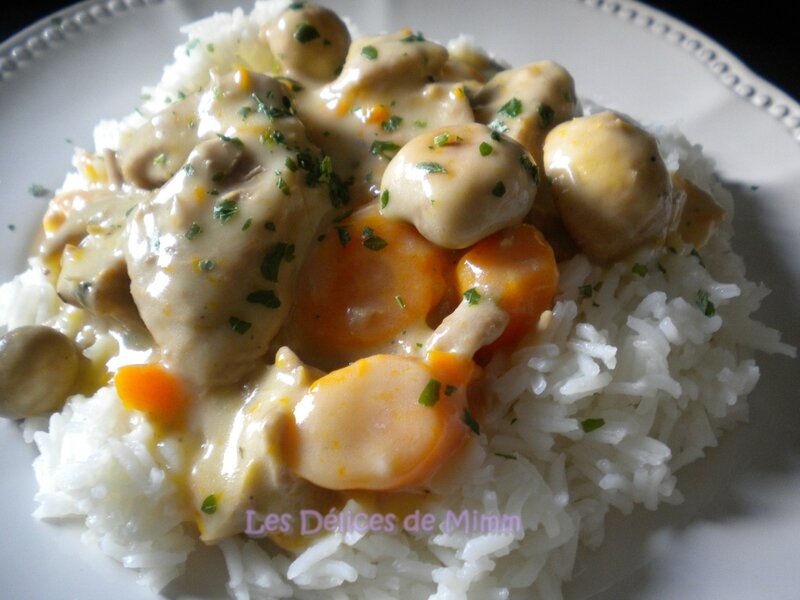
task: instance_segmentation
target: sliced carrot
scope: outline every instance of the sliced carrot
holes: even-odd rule
[[[462,258],[456,268],[459,289],[462,293],[474,288],[482,295],[490,298],[509,314],[510,322],[503,334],[489,348],[511,347],[535,327],[542,313],[552,306],[558,283],[558,271],[553,250],[542,234],[534,226],[523,224],[499,232],[475,244]]]
[[[412,225],[382,217],[374,206],[368,206],[344,220],[333,224],[313,246],[298,279],[294,323],[296,330],[295,347],[302,357],[327,368],[334,368],[365,354],[377,346],[388,343],[415,324],[424,324],[427,316],[440,302],[445,294],[452,265],[451,253],[434,245],[421,236]],[[347,360],[336,360],[344,356]]]
[[[290,467],[300,476],[322,487],[337,490],[363,489],[372,490],[417,489],[462,446],[468,431],[462,420],[466,404],[466,390],[462,389],[448,390],[424,361],[410,357],[375,354],[329,374],[316,381],[294,409],[294,420],[287,433],[284,450]]]
[[[189,402],[188,397],[180,380],[161,365],[157,364],[126,365],[119,369],[114,377],[114,381],[117,392],[125,408],[144,412],[152,421],[165,426],[176,425],[184,418]]]

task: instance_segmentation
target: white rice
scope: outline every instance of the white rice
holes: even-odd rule
[[[228,569],[230,597],[238,599],[263,598],[464,599],[561,598],[561,583],[570,577],[579,544],[595,547],[603,541],[605,516],[612,508],[628,514],[638,504],[650,509],[682,501],[675,473],[716,444],[722,432],[747,418],[746,398],[760,378],[753,350],[795,356],[794,349],[780,342],[779,333],[750,318],[769,290],[746,279],[742,261],[730,249],[732,198],[713,178],[713,165],[677,132],[661,129],[656,132],[669,165],[712,193],[728,212],[721,230],[699,256],[668,253],[658,259],[640,258],[648,271],[643,277],[620,263],[605,273],[580,256],[560,265],[561,287],[550,321],[533,344],[521,348],[507,365],[490,364],[492,406],[482,423],[482,430],[451,469],[468,477],[442,477],[433,491],[442,497],[434,509],[436,528],[430,533],[360,533],[339,530],[319,539],[293,558],[260,541],[240,537],[219,544]],[[156,439],[147,421],[123,408],[111,385],[90,397],[74,396],[60,414],[25,423],[25,435],[40,451],[34,465],[38,485],[36,517],[51,520],[82,519],[86,527],[83,539],[140,575],[141,582],[158,591],[179,574],[198,540],[181,521],[179,488],[167,473],[182,468],[180,451]],[[207,82],[209,66],[225,69],[237,63],[265,67],[271,59],[254,43],[259,27],[283,4],[258,2],[252,14],[221,14],[183,28],[187,38],[157,86],[148,89],[141,111],[119,122],[102,122],[94,134],[98,150],[117,147],[122,136],[181,93],[193,92]],[[54,291],[36,264],[0,289],[0,330],[43,322],[74,334],[87,325],[76,312],[60,312]],[[506,531],[470,531],[445,527],[464,510],[470,515],[520,515],[522,528]],[[702,289],[717,310],[707,317],[696,301]],[[98,339],[88,352],[112,353],[114,340]],[[586,419],[603,420],[603,426],[585,433]],[[595,288],[589,298],[579,292],[586,284]],[[81,183],[73,173],[65,185]],[[351,501],[350,511],[366,510]]]

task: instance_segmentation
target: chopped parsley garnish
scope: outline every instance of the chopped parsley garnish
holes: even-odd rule
[[[519,116],[522,110],[522,103],[518,98],[514,97],[507,102],[498,110],[498,114],[502,114],[512,118]]]
[[[553,109],[549,106],[545,104],[539,104],[538,111],[539,121],[542,127],[545,128],[549,127],[553,122],[555,117],[555,113]]]
[[[635,263],[632,267],[631,272],[638,275],[641,277],[645,277],[649,271],[647,266],[639,263]]]
[[[237,137],[231,137],[221,134],[217,134],[218,138],[222,141],[226,143],[230,143],[240,148],[244,147],[242,140]]]
[[[213,218],[220,220],[223,224],[233,219],[238,212],[239,207],[237,201],[232,199],[225,199],[214,206],[213,213]]]
[[[383,209],[388,205],[390,198],[390,193],[389,189],[386,189],[381,192],[380,197],[380,208]]]
[[[360,54],[369,60],[375,60],[378,56],[378,51],[375,47],[371,45],[366,45],[368,46],[363,47]]]
[[[463,415],[463,421],[476,435],[480,435],[480,427],[478,423],[474,418],[468,409],[465,409]]]
[[[491,139],[495,141],[501,141],[501,134],[499,131],[493,130],[490,134]]]
[[[508,127],[503,120],[499,119],[495,119],[490,122],[488,126],[497,133],[500,134],[510,131]]]
[[[293,172],[296,172],[298,168],[298,164],[290,157],[286,157],[285,164],[286,168]]]
[[[243,225],[241,229],[243,231],[245,231],[251,227],[253,220],[252,218],[248,218]]]
[[[285,195],[289,196],[291,192],[289,186],[284,179],[279,171],[275,173],[277,177],[276,182],[277,188]]]
[[[351,236],[347,225],[338,225],[340,226],[335,226],[340,244],[345,247],[350,240],[351,240]]]
[[[254,92],[251,96],[255,103],[257,112],[263,114],[271,121],[287,117],[292,115],[291,102],[288,97],[284,96],[282,98],[283,108],[268,105]],[[278,143],[282,143],[284,139],[282,134],[280,134],[280,139],[273,139]]]
[[[493,151],[493,146],[486,142],[482,142],[479,147],[479,149],[480,155],[485,157],[490,155]]]
[[[49,194],[49,190],[45,187],[40,184],[34,183],[28,188],[28,192],[33,196],[39,198],[47,196]]]
[[[188,241],[193,239],[203,231],[197,222],[193,222],[185,234],[185,237]]]
[[[302,44],[304,44],[320,37],[320,35],[317,29],[308,23],[303,23],[298,26],[293,36],[296,41]]]
[[[217,501],[215,495],[211,494],[204,499],[201,505],[201,511],[206,514],[210,515],[215,513],[217,510]]]
[[[581,285],[578,289],[579,294],[584,297],[591,297],[593,293],[593,286],[590,284]]]
[[[600,418],[589,418],[581,421],[581,428],[585,433],[589,433],[605,425],[604,419]]]
[[[273,290],[259,290],[249,294],[246,298],[247,303],[259,304],[271,309],[275,309],[281,307],[281,302]]]
[[[445,145],[449,142],[450,136],[449,132],[445,132],[438,135],[433,138],[434,145],[440,147]]]
[[[422,406],[432,407],[438,402],[441,389],[441,382],[435,379],[431,378],[424,387],[419,397],[418,401]]]
[[[378,251],[386,247],[388,244],[386,240],[376,235],[373,229],[369,227],[365,227],[362,231],[361,236],[362,245],[367,248],[374,251]]]
[[[705,316],[710,317],[714,316],[716,312],[716,308],[712,301],[709,298],[709,294],[704,290],[698,290],[696,300],[696,304],[705,315]]]
[[[539,185],[539,174],[537,166],[535,165],[526,153],[520,154],[520,162],[523,167],[532,179],[535,184]]]
[[[416,163],[415,167],[426,172],[434,174],[443,173],[448,173],[444,166],[437,162],[419,162],[421,163]]]
[[[495,452],[495,455],[502,458],[511,460],[515,460],[517,459],[516,455],[509,454],[497,452]]]
[[[465,291],[463,294],[464,299],[469,303],[467,304],[473,306],[480,303],[481,298],[481,294],[473,287]]]
[[[192,176],[196,175],[196,170],[194,166],[190,164],[187,164],[183,166],[183,170],[188,176]]]
[[[260,267],[260,271],[263,277],[268,281],[277,282],[278,280],[280,266],[283,261],[290,262],[294,259],[294,245],[283,242],[278,242],[272,246],[262,260]]]
[[[385,159],[390,160],[400,148],[400,147],[396,142],[376,140],[371,144],[370,150],[371,154]]]
[[[215,51],[215,47],[213,43],[208,43],[206,46],[206,48],[209,53],[213,53]],[[179,92],[179,96],[180,98],[180,94]]]
[[[190,40],[185,46],[185,52],[186,56],[189,56],[192,50],[196,48],[200,43],[200,40],[195,38],[195,39]]]
[[[239,334],[244,334],[250,329],[252,325],[251,323],[238,318],[238,317],[233,316],[229,318],[229,325],[233,331]]]
[[[220,182],[225,177],[225,173],[221,171],[213,174],[211,179],[215,182]]]
[[[289,4],[287,8],[291,10],[296,10],[294,11],[300,10],[305,6],[305,2],[293,2]]]
[[[418,42],[422,42],[426,41],[422,33],[418,32],[415,34],[411,34],[405,37],[400,40],[402,42],[409,43]]]
[[[216,267],[216,262],[210,259],[200,259],[197,264],[198,269],[202,271],[207,272],[213,271]]]
[[[396,115],[392,115],[387,121],[382,122],[381,126],[384,131],[389,132],[394,132],[399,128],[403,121],[402,117]]]
[[[406,308],[406,304],[402,297],[399,295],[395,295],[395,300],[401,308]]]
[[[418,128],[423,129],[427,127],[427,121],[421,120],[415,120],[413,124],[415,126],[414,127]]]
[[[501,197],[505,195],[506,191],[506,187],[502,181],[497,181],[491,192],[495,197]]]
[[[156,166],[162,166],[166,165],[168,158],[167,160],[167,156],[165,153],[161,153],[156,156],[153,159],[152,163]]]

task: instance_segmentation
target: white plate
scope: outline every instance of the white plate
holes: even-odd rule
[[[532,0],[459,1],[339,0],[326,3],[355,20],[362,32],[374,32],[407,26],[443,41],[463,32],[472,33],[481,45],[516,65],[548,57],[565,65],[575,77],[579,93],[648,122],[676,123],[717,162],[719,176],[732,188],[737,200],[735,248],[745,257],[751,279],[765,282],[775,292],[765,301],[761,318],[785,332],[785,340],[796,345],[800,340],[797,314],[800,286],[800,105],[755,75],[721,47],[688,26],[640,4],[628,1]],[[794,599],[800,597],[800,536],[800,413],[796,404],[800,382],[796,360],[761,356],[762,381],[751,397],[752,421],[727,437],[705,460],[680,472],[679,483],[688,500],[681,508],[668,507],[655,514],[641,510],[628,517],[610,516],[607,541],[599,552],[581,554],[574,581],[566,587],[567,598],[730,599]],[[0,126],[3,147],[0,165],[0,280],[6,280],[24,266],[24,256],[46,202],[28,193],[33,183],[56,189],[68,168],[73,144],[90,146],[92,126],[102,117],[122,117],[137,105],[141,85],[156,82],[175,45],[181,42],[179,25],[238,3],[229,0],[105,0],[87,2],[59,14],[60,21],[43,21],[0,46]],[[153,598],[125,570],[79,543],[77,532],[32,520],[34,485],[31,463],[34,455],[13,423],[0,420],[0,468],[3,474],[3,498],[0,513],[2,596],[8,598],[71,598],[89,600]],[[170,598],[211,598],[223,595],[224,572],[212,551],[191,558],[189,573],[165,591]]]

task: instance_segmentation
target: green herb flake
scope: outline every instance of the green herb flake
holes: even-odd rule
[[[197,264],[198,269],[204,272],[208,272],[213,271],[216,267],[216,262],[210,259],[200,259]]]
[[[184,49],[186,56],[189,56],[194,49],[200,44],[200,40],[195,38],[191,40],[186,44]]]
[[[431,378],[424,387],[418,399],[419,404],[429,407],[434,406],[439,400],[441,388],[441,382],[435,379]]]
[[[215,47],[213,43],[208,43],[206,46],[206,50],[210,53],[214,53],[215,51]]]
[[[631,272],[640,276],[640,277],[644,277],[648,274],[649,270],[647,266],[640,263],[636,263],[631,267]]]
[[[225,199],[214,206],[213,213],[213,217],[224,224],[233,219],[238,212],[239,208],[236,200],[230,199]]]
[[[385,159],[389,161],[400,148],[400,147],[397,143],[390,141],[376,140],[372,142],[370,149],[371,154]]]
[[[351,235],[348,229],[348,225],[340,225],[334,227],[337,233],[339,241],[342,246],[346,246],[351,239]]]
[[[493,146],[486,142],[482,142],[479,146],[479,152],[481,156],[485,157],[491,155],[493,151]]]
[[[248,218],[243,225],[241,229],[242,231],[246,231],[247,230],[251,227],[253,220],[252,218]]]
[[[276,180],[276,187],[285,195],[290,195],[291,191],[289,186],[279,173]]]
[[[296,41],[302,44],[304,44],[320,37],[320,35],[317,29],[308,23],[302,23],[296,29],[293,36]]]
[[[495,130],[493,130],[490,134],[491,139],[495,141],[501,141],[501,133]]]
[[[502,181],[497,181],[491,192],[494,196],[499,198],[504,196],[506,192],[506,187]]]
[[[217,510],[217,500],[215,495],[211,494],[204,499],[201,505],[201,511],[206,514],[210,515],[214,514]]]
[[[395,300],[401,308],[406,308],[406,304],[402,297],[399,295],[395,295]]]
[[[544,104],[540,104],[538,108],[538,115],[540,124],[542,128],[548,128],[553,122],[555,118],[555,113],[553,109],[548,105]]]
[[[283,242],[279,242],[272,245],[262,260],[260,267],[260,271],[262,275],[267,281],[278,282],[280,266],[282,262],[291,262],[294,257],[294,245]]]
[[[158,166],[164,166],[168,163],[167,162],[168,159],[166,153],[161,153],[154,157],[152,161],[153,165]]]
[[[600,418],[589,418],[581,421],[581,428],[585,433],[589,433],[600,428],[605,425],[604,419]]]
[[[422,33],[418,31],[417,33],[408,35],[400,40],[402,42],[407,43],[422,42],[426,41]]]
[[[517,456],[515,455],[497,452],[495,452],[495,455],[502,458],[510,460],[516,460]]]
[[[376,235],[373,229],[369,227],[365,227],[362,231],[361,236],[362,245],[367,248],[374,251],[378,251],[386,247],[388,244],[384,239]]]
[[[380,208],[384,210],[387,206],[389,202],[390,198],[390,193],[389,189],[386,189],[381,192],[380,197]]]
[[[254,304],[259,304],[271,309],[276,309],[280,307],[281,303],[275,292],[272,290],[258,290],[251,293],[246,297],[246,302]]]
[[[586,284],[579,287],[578,291],[580,295],[587,298],[592,296],[593,292],[593,286],[590,284]]]
[[[252,108],[248,106],[245,106],[240,109],[239,109],[238,113],[243,121],[247,120],[248,117],[254,112]]]
[[[441,147],[449,143],[450,136],[449,132],[445,132],[438,135],[433,138],[433,144],[436,146]]]
[[[522,110],[522,103],[518,98],[514,97],[507,102],[498,110],[498,114],[502,114],[512,118],[519,116]]]
[[[495,119],[489,123],[488,127],[498,134],[498,135],[509,131],[508,127],[503,120],[499,119]]]
[[[41,198],[46,196],[50,193],[48,189],[42,185],[37,183],[34,183],[29,186],[28,190],[29,194],[34,197]]]
[[[463,421],[476,435],[480,435],[480,427],[478,423],[472,415],[468,409],[465,409],[463,415]]]
[[[252,324],[232,315],[229,319],[229,325],[233,331],[239,334],[244,334],[251,328]]]
[[[368,46],[363,47],[360,54],[369,60],[373,60],[377,59],[378,55],[378,51],[375,47],[371,45],[366,45]]]
[[[197,222],[193,222],[185,234],[185,238],[188,240],[192,240],[203,231]]]
[[[291,157],[287,157],[285,161],[285,165],[287,169],[288,169],[292,172],[296,172],[298,169],[298,165]]]
[[[396,115],[392,115],[387,121],[382,122],[381,126],[384,131],[389,132],[394,132],[399,128],[403,121],[402,117]]]
[[[710,317],[714,316],[716,312],[716,308],[712,301],[709,298],[709,294],[704,290],[698,290],[696,300],[696,304],[705,315],[705,316]]]
[[[300,10],[305,6],[305,2],[293,2],[289,4],[287,8],[290,10],[294,10],[295,11]]]
[[[194,166],[190,164],[185,164],[182,169],[187,176],[192,176],[196,175],[196,170]]]
[[[217,134],[218,138],[223,142],[232,144],[240,148],[244,147],[244,144],[240,138],[236,137],[231,137],[221,134]]]
[[[433,174],[440,174],[447,173],[446,168],[437,162],[426,162],[415,163],[416,168],[427,172]]]
[[[423,129],[427,127],[427,121],[421,120],[415,120],[413,124],[415,128]]]
[[[215,182],[220,182],[225,177],[225,173],[220,171],[213,174],[211,179]]]
[[[522,166],[529,175],[535,184],[538,185],[540,180],[537,166],[533,162],[526,152],[520,155],[520,162]]]
[[[463,293],[463,298],[467,301],[468,305],[472,306],[480,304],[481,298],[481,294],[474,287],[467,290]]]

